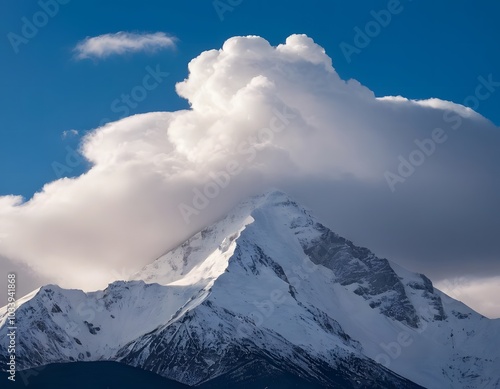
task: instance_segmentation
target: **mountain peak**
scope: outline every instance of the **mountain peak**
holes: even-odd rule
[[[114,360],[146,369],[190,385],[199,385],[213,380],[215,387],[237,387],[232,380],[280,372],[300,377],[321,387],[418,388],[400,376],[427,387],[443,387],[468,388],[493,387],[500,382],[497,370],[499,359],[498,323],[486,319],[436,290],[428,278],[405,270],[340,236],[325,226],[284,192],[273,190],[243,201],[225,217],[201,230],[133,276],[133,281],[118,281],[109,285],[106,290],[89,293],[49,285],[25,298],[28,303],[19,306],[18,313],[25,335],[20,350],[20,366],[25,368],[57,362],[103,360]],[[6,312],[5,308],[0,314],[0,339],[7,339]],[[52,339],[49,346],[44,345],[48,333]],[[0,351],[0,363],[9,357]],[[342,381],[331,381],[336,376]]]
[[[239,239],[244,230],[255,223],[262,226],[272,219],[280,220],[279,230],[287,230],[301,226],[310,226],[314,223],[309,213],[292,199],[288,194],[276,189],[273,189],[258,195],[252,196],[241,202],[224,217],[189,237],[185,242],[163,255],[134,275],[130,279],[154,282],[164,285],[175,283],[204,285],[218,277],[225,271],[237,245],[242,243]],[[274,233],[270,230],[268,236],[271,237]]]
[[[278,189],[274,188],[255,196],[251,197],[251,199],[254,199],[258,201],[262,201],[264,203],[270,204],[274,204],[284,202],[293,201],[291,197],[286,193]]]
[[[262,208],[275,207],[291,206],[298,209],[303,209],[299,204],[295,202],[293,198],[286,193],[280,190],[276,189],[272,189],[265,192],[249,197],[241,202],[235,207],[230,211],[226,217],[236,214],[241,214],[246,212],[250,212],[250,213],[256,209]]]

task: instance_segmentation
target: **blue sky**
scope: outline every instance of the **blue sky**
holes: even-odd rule
[[[0,129],[0,195],[19,194],[29,198],[45,184],[57,178],[52,163],[65,160],[68,146],[76,149],[81,135],[94,128],[104,119],[115,120],[122,114],[111,109],[111,103],[139,83],[146,73],[145,67],[158,65],[170,75],[129,113],[186,108],[188,103],[176,95],[173,85],[187,77],[187,63],[202,51],[220,47],[227,38],[237,35],[260,35],[274,45],[281,43],[292,33],[305,33],[326,49],[327,54],[333,58],[333,65],[342,78],[354,78],[374,91],[376,95],[401,95],[411,98],[435,97],[460,103],[471,93],[480,75],[496,74],[500,66],[500,56],[497,48],[500,30],[497,20],[500,4],[490,1],[401,1],[402,12],[392,16],[391,22],[358,54],[353,54],[349,64],[340,49],[341,42],[353,43],[355,26],[362,28],[373,19],[372,11],[387,9],[388,1],[355,2],[325,1],[282,1],[244,0],[231,11],[225,12],[221,21],[212,1],[202,0],[194,2],[73,0],[59,6],[58,12],[25,44],[19,44],[17,55],[8,39],[9,32],[20,34],[26,17],[30,22],[41,9],[37,2],[3,1],[0,14],[1,38],[0,84],[4,93],[0,110],[2,121]],[[83,38],[119,31],[163,32],[177,37],[177,49],[112,57],[102,60],[76,60],[72,49]],[[479,112],[496,123],[500,123],[500,94],[496,94],[480,105]],[[79,130],[79,136],[62,138],[62,133],[72,129]],[[66,175],[78,175],[86,169],[83,163]]]

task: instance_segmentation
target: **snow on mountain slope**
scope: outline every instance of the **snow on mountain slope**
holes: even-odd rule
[[[397,376],[362,356],[357,356],[338,349],[335,358],[335,363],[328,363],[312,355],[305,349],[292,344],[277,333],[267,328],[256,326],[251,319],[215,305],[207,299],[195,309],[191,311],[175,322],[146,335],[139,340],[126,345],[117,355],[120,361],[135,366],[139,366],[187,384],[198,386],[207,383],[216,378],[235,373],[241,377],[264,378],[274,371],[285,372],[312,383],[330,387],[355,388],[358,382],[364,382],[366,388],[417,388],[418,386]],[[247,325],[246,331],[242,333],[241,324]],[[234,387],[227,383],[223,387]]]
[[[227,376],[247,376],[253,371],[280,372],[297,375],[316,384],[354,386],[356,382],[366,382],[365,387],[415,387],[389,370],[427,388],[500,388],[500,321],[487,319],[435,289],[428,278],[408,271],[335,234],[316,220],[311,214],[282,193],[276,191],[244,201],[226,217],[196,234],[131,277],[133,281],[112,283],[106,290],[86,294],[49,285],[25,297],[18,309],[18,322],[26,336],[20,341],[24,367],[71,360],[117,359],[189,384],[196,384]],[[0,334],[4,340],[5,307],[0,312]]]
[[[175,250],[149,267],[169,271],[163,262],[167,259],[175,268],[181,268],[181,262],[199,266],[199,258],[205,258],[207,253],[200,253],[200,248],[217,252],[220,242],[235,242],[227,248],[233,255],[227,269],[228,273],[219,277],[208,298],[215,303],[240,315],[254,317],[257,324],[275,331],[299,347],[305,347],[313,354],[330,361],[328,351],[341,346],[338,335],[329,340],[320,329],[321,336],[314,336],[318,331],[311,318],[323,314],[336,320],[353,339],[359,340],[365,354],[400,374],[428,387],[450,387],[494,385],[490,377],[498,377],[494,370],[498,360],[498,351],[485,352],[482,343],[499,345],[499,323],[484,318],[463,305],[456,306],[447,313],[442,301],[442,294],[434,289],[431,282],[425,276],[409,272],[386,260],[378,258],[368,250],[357,247],[322,226],[306,211],[281,193],[276,192],[247,201],[226,218],[197,235],[194,244],[188,240],[182,247],[182,255]],[[454,334],[456,342],[465,333],[464,345],[459,352],[450,340],[453,328],[460,328],[461,334]],[[164,275],[148,271],[137,277],[162,283]],[[487,327],[477,340],[472,334],[473,326],[483,327],[483,321]],[[471,320],[464,325],[462,315],[470,315]],[[307,308],[315,312],[307,318]],[[406,341],[398,344],[398,336]],[[479,344],[475,348],[468,343]],[[474,370],[480,371],[477,378]]]
[[[190,299],[200,293],[197,285],[183,288],[168,287],[136,281],[130,282],[117,281],[111,284],[103,291],[85,293],[79,290],[66,290],[54,285],[48,285],[41,288],[28,299],[20,302],[17,309],[16,320],[19,333],[17,351],[19,367],[26,368],[49,363],[79,360],[97,360],[111,358],[119,347],[128,342],[168,321]],[[3,308],[0,312],[0,336],[4,341],[7,330],[5,323],[7,317]]]

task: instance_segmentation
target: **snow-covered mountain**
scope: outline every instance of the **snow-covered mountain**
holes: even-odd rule
[[[275,191],[247,200],[224,218],[196,234],[181,245],[162,256],[126,281],[113,282],[105,290],[89,293],[46,285],[19,300],[17,319],[19,331],[17,356],[20,367],[27,368],[56,362],[114,360],[155,372],[163,376],[192,386],[215,387],[268,377],[295,376],[314,387],[371,388],[500,388],[500,320],[489,320],[434,288],[430,280],[423,275],[412,273],[335,234],[285,194]],[[0,338],[6,343],[6,307],[0,309]],[[2,364],[7,359],[6,347],[1,348],[0,357]]]

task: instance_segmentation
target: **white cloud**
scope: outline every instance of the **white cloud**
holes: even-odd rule
[[[377,99],[373,92],[355,80],[343,81],[336,73],[323,49],[306,36],[295,35],[276,48],[260,37],[237,37],[229,39],[221,49],[204,52],[190,62],[188,78],[177,85],[178,94],[190,101],[191,109],[173,112],[157,112],[132,116],[96,129],[83,140],[82,151],[93,167],[78,178],[58,180],[48,184],[28,202],[21,204],[18,197],[0,197],[0,255],[15,263],[27,264],[42,276],[65,286],[92,289],[104,286],[119,269],[139,268],[223,214],[241,198],[272,186],[283,189],[311,208],[335,231],[405,266],[436,279],[464,276],[500,275],[498,262],[500,221],[491,215],[500,215],[498,197],[500,189],[495,179],[500,161],[500,135],[497,128],[478,114],[471,115],[463,106],[434,99],[426,102],[397,98]],[[383,172],[397,169],[399,155],[407,156],[415,147],[414,139],[428,139],[435,127],[442,127],[449,137],[393,194],[388,187]],[[228,164],[236,162],[241,170],[210,204],[186,224],[179,209],[181,202],[191,206],[194,190],[203,189],[213,174],[227,169]],[[453,122],[443,121],[445,109],[451,109]],[[296,117],[288,121],[278,118],[291,111]],[[264,136],[272,126],[282,129]],[[460,120],[460,127],[454,131],[450,126]]]
[[[62,133],[62,138],[65,139],[69,137],[74,137],[78,135],[79,134],[78,130],[72,129],[68,130],[64,130]]]
[[[94,37],[88,37],[77,44],[75,50],[77,59],[96,58],[104,58],[109,56],[142,51],[154,51],[169,48],[175,48],[175,37],[167,36],[164,32],[148,33],[140,33],[118,32],[113,34],[105,34]]]

